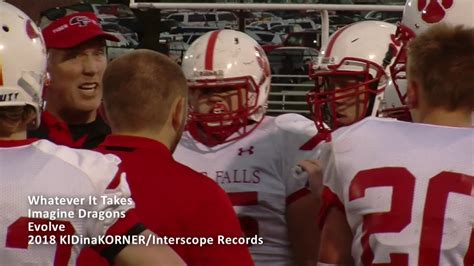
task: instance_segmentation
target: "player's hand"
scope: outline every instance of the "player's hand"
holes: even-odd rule
[[[307,173],[309,184],[310,189],[312,193],[318,197],[320,197],[323,188],[322,181],[323,170],[322,163],[320,160],[312,159],[306,159],[299,162],[298,165],[299,166]]]

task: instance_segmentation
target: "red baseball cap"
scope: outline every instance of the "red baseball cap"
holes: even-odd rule
[[[45,42],[47,48],[55,48],[62,49],[74,47],[84,42],[94,38],[101,37],[107,40],[118,42],[118,38],[111,34],[104,32],[99,24],[95,13],[89,12],[77,12],[79,13],[74,13],[56,20],[42,30],[43,35]]]

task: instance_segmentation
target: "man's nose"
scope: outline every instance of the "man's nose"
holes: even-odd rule
[[[83,64],[83,73],[87,75],[93,75],[97,73],[99,68],[97,63],[92,56],[87,56],[83,58],[82,66]]]

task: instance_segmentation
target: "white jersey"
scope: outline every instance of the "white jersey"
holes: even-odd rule
[[[0,265],[74,265],[80,249],[82,245],[70,245],[73,238],[66,238],[60,239],[61,236],[72,235],[83,237],[95,237],[106,234],[107,230],[115,223],[118,218],[98,218],[96,211],[106,211],[117,216],[134,207],[128,186],[123,175],[117,187],[108,191],[107,188],[118,172],[119,158],[109,155],[105,156],[96,152],[83,150],[76,150],[63,146],[56,145],[46,140],[40,140],[29,144],[25,141],[24,145],[0,148]],[[117,205],[102,201],[101,195],[128,197],[129,204],[121,204]],[[96,196],[97,201],[89,201],[89,196]],[[89,212],[89,218],[79,218]]]
[[[448,127],[402,122],[390,119],[368,118],[358,123],[334,132],[331,143],[325,144],[323,156],[328,163],[324,175],[324,184],[328,189],[324,195],[335,205],[343,204],[348,221],[353,233],[352,255],[356,265],[371,265],[376,263],[396,265],[473,265],[474,255],[474,129]]]
[[[285,214],[287,204],[306,191],[307,180],[299,180],[291,177],[291,168],[307,154],[298,148],[306,143],[316,132],[315,126],[313,122],[299,115],[289,114],[277,117],[265,117],[259,126],[249,135],[234,142],[226,143],[210,148],[194,140],[189,134],[185,133],[174,154],[176,160],[208,176],[217,182],[228,194],[241,223],[244,233],[248,236],[258,235],[263,238],[263,245],[253,245],[249,247],[256,265],[269,265],[276,266],[293,264],[289,247]]]

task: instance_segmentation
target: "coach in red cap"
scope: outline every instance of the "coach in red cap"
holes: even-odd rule
[[[103,141],[110,132],[110,128],[99,115],[98,111],[102,98],[102,87],[101,80],[107,64],[106,51],[106,40],[119,41],[115,36],[103,31],[94,13],[86,12],[80,12],[67,15],[52,22],[42,31],[48,51],[48,70],[50,81],[45,93],[46,103],[46,111],[42,116],[41,127],[34,131],[29,132],[29,137],[46,138],[58,144],[81,148],[93,148]]]

